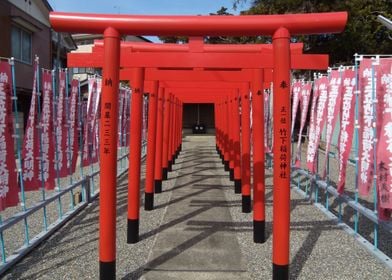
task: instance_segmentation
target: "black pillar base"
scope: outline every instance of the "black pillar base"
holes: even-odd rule
[[[167,168],[163,168],[162,173],[162,180],[167,180],[168,178],[168,169]]]
[[[241,194],[242,185],[241,180],[235,179],[234,182],[234,188],[235,194]]]
[[[172,165],[175,165],[175,162],[176,158],[174,154],[171,164],[172,162]]]
[[[99,261],[100,277],[101,280],[115,280],[116,278],[116,263],[115,261],[107,262]]]
[[[254,219],[253,224],[254,242],[257,243],[263,243],[266,241],[265,236],[265,221],[255,221]]]
[[[162,180],[155,180],[155,188],[154,192],[157,193],[161,193],[162,191]]]
[[[230,170],[229,166],[229,162],[228,161],[224,161],[224,169],[225,171],[229,171]]]
[[[129,244],[133,244],[138,242],[139,240],[139,219],[128,219],[127,238],[127,243]]]
[[[289,265],[278,265],[273,263],[273,280],[288,280],[289,278]]]
[[[242,195],[242,213],[250,213],[251,211],[251,196],[249,195]]]
[[[150,211],[154,209],[154,193],[147,193],[146,191],[145,195],[144,208],[146,211]]]
[[[234,181],[234,169],[232,169],[230,168],[229,172],[230,172],[229,176],[230,174],[230,181]]]
[[[168,172],[172,172],[172,161],[170,161],[168,162],[168,166],[167,170]]]

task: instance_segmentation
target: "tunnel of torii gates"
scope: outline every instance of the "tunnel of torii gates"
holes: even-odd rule
[[[100,279],[115,279],[116,191],[118,93],[121,67],[120,54],[120,35],[193,36],[256,36],[265,35],[272,36],[272,50],[269,58],[255,58],[259,65],[255,66],[255,60],[243,59],[249,54],[238,52],[228,60],[221,54],[219,69],[227,62],[226,68],[253,69],[247,81],[253,95],[252,105],[256,116],[262,116],[263,68],[273,68],[272,81],[274,85],[273,109],[274,153],[273,192],[274,199],[273,210],[273,279],[289,279],[290,181],[290,72],[292,65],[290,43],[290,36],[342,32],[347,22],[347,12],[245,16],[172,16],[106,15],[50,12],[50,21],[54,31],[61,32],[103,34],[104,38],[101,65],[103,72],[101,117],[100,173],[100,230],[99,245]],[[157,173],[161,172],[160,161],[164,169],[181,148],[181,126],[182,100],[159,85],[159,81],[168,81],[162,76],[154,80],[149,105],[154,115],[149,120],[148,125],[161,124],[163,119],[163,126],[157,125],[156,134],[162,133],[163,137],[162,151],[157,147],[156,155],[162,155],[162,160],[158,161]],[[129,171],[129,197],[139,197],[141,141],[141,125],[142,97],[145,78],[148,71],[143,68],[162,67],[169,61],[153,64],[160,57],[153,52],[147,54],[139,53],[143,60],[140,65],[130,65],[136,69],[130,71],[128,79],[132,81],[132,90],[130,150],[130,158],[132,167]],[[238,143],[239,127],[229,126],[225,120],[229,115],[238,118],[239,94],[244,95],[243,102],[248,92],[243,92],[243,87],[226,87],[232,91],[220,96],[215,94],[217,107],[218,147],[224,158],[234,169],[234,176],[239,162]],[[129,202],[128,221],[128,242],[138,242],[138,228],[139,200]],[[214,68],[211,64],[199,65],[213,54],[195,52],[193,59],[184,61],[180,59],[190,53],[177,53],[169,60],[185,62],[180,67],[203,68]],[[261,136],[254,146],[260,148],[261,152],[254,150],[254,159],[262,163],[264,140]],[[263,124],[255,122],[252,128],[254,136],[263,135]],[[153,141],[148,141],[147,148],[155,149]],[[249,67],[240,66],[247,60],[253,65]],[[262,66],[262,62],[270,62],[270,67]],[[201,94],[194,92],[192,96],[196,99]],[[243,124],[244,134],[250,127]],[[151,155],[147,160],[148,164],[154,159]],[[121,57],[129,54],[121,51]],[[163,107],[163,98],[168,106]],[[256,192],[263,189],[256,186]],[[260,160],[255,156],[259,152]],[[127,70],[122,71],[123,76]]]

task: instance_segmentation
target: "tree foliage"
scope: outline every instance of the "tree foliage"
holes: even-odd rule
[[[331,65],[348,64],[352,63],[354,54],[390,54],[392,51],[392,31],[389,30],[376,20],[378,14],[382,14],[388,18],[392,18],[392,1],[388,0],[310,0],[303,1],[296,0],[233,0],[233,4],[234,8],[239,7],[241,3],[250,2],[252,7],[240,13],[243,15],[270,14],[305,13],[309,13],[339,11],[347,11],[349,14],[348,22],[344,32],[340,34],[333,34],[300,36],[291,38],[293,42],[304,42],[306,52],[311,53],[323,53],[330,54],[330,61]],[[270,43],[272,38],[263,36],[253,37],[205,37],[206,43],[215,44],[225,44]],[[160,37],[161,40],[168,43],[187,43],[187,37]],[[210,13],[210,15],[220,15],[222,16],[231,15],[224,6],[215,13]]]
[[[321,0],[317,1],[313,0],[302,1],[296,0],[258,0],[252,1],[250,9],[240,13],[245,15],[266,14],[305,13],[309,13],[339,11],[347,11],[349,15],[348,22],[344,32],[340,34],[317,35],[303,36],[292,39],[304,42],[307,52],[312,53],[326,53],[330,54],[330,62],[334,65],[352,63],[354,54],[390,54],[392,50],[392,32],[376,20],[378,13],[392,19],[392,1],[388,0]],[[235,0],[235,4],[243,2],[248,0]]]

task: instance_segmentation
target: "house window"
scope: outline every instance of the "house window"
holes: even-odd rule
[[[29,32],[16,26],[12,26],[11,33],[12,56],[17,60],[27,63],[31,64],[32,60],[32,34]]]

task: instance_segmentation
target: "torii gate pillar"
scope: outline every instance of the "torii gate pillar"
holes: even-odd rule
[[[100,211],[99,220],[100,224],[99,233],[99,245],[100,275],[101,279],[115,279],[116,264],[115,262],[116,256],[116,193],[117,175],[115,171],[117,164],[117,148],[113,145],[117,145],[118,129],[117,115],[118,109],[119,70],[120,62],[120,35],[118,31],[108,26],[104,32],[104,58],[102,91],[101,122],[102,125],[100,133],[100,139],[102,139],[100,147],[100,166],[101,170],[100,179]]]
[[[273,147],[274,161],[273,184],[273,279],[289,279],[289,255],[290,205],[290,145],[291,141],[290,128],[290,36],[290,32],[285,28],[280,28],[273,34],[274,66],[274,75],[273,79],[274,83],[273,111],[274,125],[273,123],[274,136],[273,134],[274,142]]]

